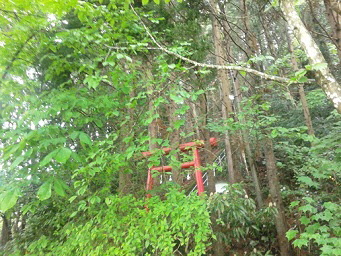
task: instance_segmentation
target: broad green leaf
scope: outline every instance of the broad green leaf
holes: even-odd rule
[[[38,198],[42,201],[47,199],[51,197],[51,193],[52,183],[51,181],[46,181],[48,182],[43,183],[40,187],[37,193]]]
[[[172,94],[171,93],[170,98],[176,103],[182,103],[184,101],[182,97]]]
[[[311,206],[309,203],[308,205],[304,205],[300,207],[299,208],[300,211],[307,212],[316,213],[316,211],[317,211],[315,207]]]
[[[299,201],[294,201],[290,203],[290,207],[294,207],[299,205]]]
[[[64,183],[65,182],[59,179],[54,179],[54,189],[57,194],[63,197],[66,195],[65,189],[69,187]]]
[[[142,4],[144,5],[148,4],[149,0],[142,0]]]
[[[0,211],[5,212],[10,209],[16,204],[19,194],[19,190],[17,189],[13,189],[8,191],[7,191],[2,194],[1,193]]]
[[[86,144],[91,145],[92,143],[91,139],[90,138],[86,133],[82,132],[80,132],[79,137],[80,141],[82,144]]]
[[[55,160],[61,163],[65,163],[70,157],[72,153],[72,151],[68,148],[62,148],[58,150],[54,157]]]
[[[327,202],[322,205],[327,209],[331,210],[332,211],[339,211],[337,210],[341,207],[339,205],[332,202]]]
[[[103,124],[101,120],[96,120],[94,121],[96,125],[100,128],[104,127],[103,126]]]
[[[84,79],[84,83],[87,83],[90,89],[92,89],[90,88],[96,89],[100,83],[102,79],[101,77],[97,76],[88,76]]]
[[[316,63],[318,64],[313,64],[312,67],[313,70],[320,70],[324,69],[329,65],[326,63]]]
[[[44,166],[49,163],[56,154],[57,152],[57,150],[55,150],[51,152],[46,156],[45,157],[39,164],[39,166]]]
[[[303,216],[300,218],[300,222],[304,225],[306,225],[310,223],[311,222],[310,218],[306,217],[307,216]]]
[[[290,231],[286,232],[286,236],[289,241],[296,237],[296,234],[299,232],[296,230],[288,230]]]
[[[304,76],[300,77],[298,80],[298,82],[303,83],[307,82],[308,80],[308,78]]]
[[[296,239],[293,243],[294,246],[300,248],[303,246],[306,246],[308,243],[309,242],[308,239]]]
[[[185,122],[184,120],[176,120],[174,123],[174,128],[177,130],[182,126],[186,123]]]
[[[312,66],[311,65],[307,65],[304,67],[308,70],[312,70]]]
[[[319,183],[316,182],[311,179],[310,177],[306,176],[300,176],[302,177],[298,177],[298,181],[300,181],[300,182],[312,187],[318,188],[319,187]]]
[[[70,134],[70,138],[74,140],[79,136],[80,132],[79,131],[75,131]]]
[[[303,76],[308,72],[306,70],[302,69],[299,70],[295,72],[295,77],[299,77]]]

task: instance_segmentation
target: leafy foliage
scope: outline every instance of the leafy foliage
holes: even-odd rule
[[[220,231],[216,235],[222,239],[227,244],[234,244],[234,248],[242,248],[245,252],[250,253],[254,252],[265,253],[267,250],[265,244],[269,242],[268,246],[272,244],[271,237],[268,242],[267,239],[273,235],[273,219],[277,212],[276,208],[271,206],[260,210],[256,210],[256,205],[254,200],[248,196],[242,184],[227,185],[224,193],[220,194],[215,194],[208,199],[210,213],[217,216],[217,222],[220,227]]]
[[[219,15],[215,14],[205,1],[166,1],[71,0],[63,1],[38,0],[28,1],[14,0],[0,2],[0,68],[1,74],[0,99],[0,210],[2,221],[1,253],[8,255],[203,255],[215,250],[214,245],[220,241],[226,253],[267,255],[279,253],[274,226],[276,209],[272,203],[267,207],[257,208],[253,199],[255,191],[249,171],[252,160],[261,185],[261,196],[266,197],[269,191],[262,141],[266,136],[274,142],[280,186],[290,227],[286,237],[298,248],[325,255],[339,254],[340,218],[339,195],[340,163],[340,118],[321,90],[313,82],[305,89],[316,136],[307,136],[295,83],[311,82],[314,72],[325,69],[326,64],[309,65],[307,57],[295,40],[293,55],[282,41],[287,40],[286,22],[277,13],[278,2],[223,1],[218,4]],[[140,153],[156,147],[173,147],[180,143],[209,138],[212,134],[220,138],[219,149],[201,149],[205,171],[216,168],[217,163],[210,165],[210,157],[223,149],[223,138],[230,136],[234,166],[243,182],[229,185],[226,193],[190,197],[180,190],[193,188],[193,167],[178,175],[179,185],[170,179],[171,174],[152,173],[165,183],[151,192],[153,198],[145,199],[145,182],[148,168],[168,164],[178,169],[181,163],[192,161],[192,155],[177,151],[165,156],[162,150],[155,150],[153,156],[146,160]],[[233,113],[222,119],[221,88],[216,78],[218,70],[211,69],[213,57],[212,17],[218,18],[227,51],[220,56],[232,66],[261,70],[268,74],[290,78],[289,84],[265,81],[245,72],[228,71],[224,76],[230,80]],[[338,50],[331,38],[327,18],[314,17],[326,31],[313,28],[317,35],[325,35],[317,41],[325,44],[324,56],[330,57],[329,66],[337,74]],[[228,178],[227,163],[220,163],[218,177]],[[299,70],[293,70],[291,60],[294,55],[298,59]],[[302,1],[297,1],[303,14],[308,11]],[[195,65],[184,58],[208,64]],[[322,3],[315,4],[323,14]],[[245,151],[246,141],[250,146],[250,152]],[[172,53],[167,55],[160,46]]]
[[[54,255],[58,254],[69,255],[137,255],[141,253],[145,255],[169,255],[179,251],[188,255],[197,255],[205,253],[206,248],[210,243],[212,232],[210,225],[210,219],[204,199],[196,196],[188,197],[184,194],[175,190],[167,192],[165,200],[161,201],[159,197],[154,197],[147,201],[137,199],[131,196],[120,197],[112,195],[105,198],[105,203],[100,200],[84,207],[79,207],[79,212],[62,225],[54,226],[54,232],[45,233],[39,236],[26,248],[21,249],[28,253],[36,255]],[[19,250],[10,255],[20,254]],[[58,215],[60,212],[54,213]]]

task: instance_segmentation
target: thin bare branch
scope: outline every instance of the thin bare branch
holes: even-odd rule
[[[251,68],[241,66],[233,65],[220,65],[201,63],[188,58],[183,56],[164,47],[159,43],[151,33],[148,28],[132,6],[131,7],[136,16],[140,19],[141,23],[145,30],[148,36],[150,37],[154,44],[156,44],[159,48],[159,49],[168,54],[176,57],[188,63],[190,63],[195,66],[204,68],[222,70],[220,69],[231,70],[236,70],[236,71],[249,73],[260,77],[266,80],[274,81],[282,83],[288,83],[292,82],[289,78],[276,76],[267,74]]]

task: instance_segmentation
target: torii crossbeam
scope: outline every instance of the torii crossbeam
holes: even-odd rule
[[[200,148],[204,147],[204,140],[198,140],[200,141],[185,143],[179,145],[179,149],[184,152],[188,152],[188,151],[192,150],[193,154],[193,162],[186,162],[181,164],[181,169],[186,169],[194,166],[195,172],[195,177],[197,186],[198,194],[199,196],[204,190],[204,186],[201,169],[201,162],[200,158],[199,149]],[[158,167],[152,167],[148,169],[148,173],[146,189],[148,191],[152,190],[154,180],[152,176],[152,171],[164,172],[168,172],[172,171],[172,166],[160,166]],[[210,138],[210,142],[211,146],[217,146],[217,138]],[[165,154],[169,154],[172,149],[170,148],[161,148]],[[145,157],[149,157],[153,155],[153,153],[148,151],[149,152],[141,152]],[[147,193],[147,198],[151,198],[151,194]]]

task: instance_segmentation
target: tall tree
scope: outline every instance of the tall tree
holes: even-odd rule
[[[290,27],[294,33],[297,39],[304,50],[310,62],[315,75],[317,83],[320,85],[339,113],[341,113],[341,87],[332,74],[318,46],[313,39],[311,35],[304,25],[295,8],[294,2],[289,0],[283,0],[280,5],[283,12],[287,20]]]

